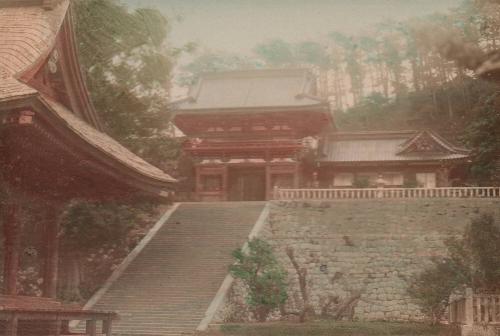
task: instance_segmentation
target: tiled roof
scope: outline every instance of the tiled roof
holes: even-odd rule
[[[47,0],[32,4],[9,2],[9,6],[0,6],[0,103],[15,98],[23,98],[30,95],[36,95],[41,102],[53,113],[77,136],[112,159],[137,172],[145,177],[150,178],[161,184],[175,182],[173,178],[148,163],[128,150],[113,139],[80,119],[71,111],[62,105],[46,97],[20,79],[23,74],[31,70],[47,57],[54,47],[57,37],[67,13],[69,6],[69,0]]]
[[[36,94],[37,92],[36,90],[12,77],[4,78],[0,77],[0,102],[12,99],[12,98],[16,98],[28,96]]]
[[[219,109],[295,107],[326,104],[325,100],[315,97],[315,79],[307,69],[270,69],[264,70],[229,71],[203,74],[195,85],[191,87],[188,97],[173,104],[178,111],[190,110],[204,110]]]
[[[0,101],[14,98],[20,96],[24,96],[37,93],[36,91],[18,80],[21,75],[35,65],[49,53],[54,44],[57,34],[65,16],[69,4],[69,0],[63,0],[51,10],[46,10],[39,6],[9,6],[0,8]]]
[[[410,132],[395,132],[381,133],[377,132],[369,133],[341,133],[331,136],[325,143],[323,150],[323,157],[318,161],[337,163],[372,162],[409,161],[423,161],[464,159],[468,157],[467,151],[453,146],[440,137],[433,133],[431,135],[439,137],[435,140],[441,145],[446,145],[441,152],[415,152],[401,153],[402,149],[406,148],[412,141],[422,135],[423,132],[408,131]]]
[[[94,147],[110,157],[133,169],[142,174],[163,182],[175,182],[176,180],[172,178],[164,172],[148,163],[124,147],[115,140],[107,135],[95,129],[77,117],[62,105],[46,97],[41,97],[42,102],[66,124],[67,128],[74,132],[78,136]]]

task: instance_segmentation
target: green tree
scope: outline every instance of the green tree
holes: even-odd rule
[[[296,58],[298,62],[308,64],[315,65],[323,69],[327,68],[330,64],[330,59],[325,46],[317,42],[311,41],[304,41],[300,42],[294,46]]]
[[[329,37],[334,43],[342,48],[343,52],[343,61],[345,64],[345,68],[350,80],[350,90],[352,94],[352,99],[355,105],[363,98],[365,73],[362,50],[359,43],[359,38],[352,36],[348,36],[338,32],[330,32]]]
[[[179,156],[179,145],[167,132],[169,120],[167,109],[169,97],[171,70],[177,53],[184,51],[171,49],[167,43],[169,28],[166,18],[157,10],[140,8],[131,11],[117,0],[74,0],[75,29],[80,61],[86,75],[87,84],[92,100],[107,133],[140,156],[154,164],[164,167]],[[130,246],[129,234],[141,220],[153,211],[136,200],[128,200],[122,203],[108,202],[97,203],[80,201],[69,204],[62,219],[62,230],[61,293],[64,299],[77,300],[91,294],[108,276],[112,266],[127,254]]]
[[[134,247],[137,242],[131,234],[140,228],[148,213],[152,213],[152,205],[136,199],[132,205],[109,201],[105,202],[87,202],[74,200],[66,208],[61,219],[61,276],[60,297],[69,301],[78,301],[84,298],[88,298],[95,290],[99,288],[109,275],[113,266],[129,253],[130,249]]]
[[[170,81],[175,51],[168,47],[167,40],[169,28],[167,19],[157,10],[145,8],[138,8],[130,12],[126,6],[115,0],[76,0],[75,4],[76,32],[80,59],[82,66],[86,71],[87,83],[92,100],[105,127],[106,132],[139,155],[153,163],[161,165],[163,161],[174,159],[179,151],[173,150],[177,145],[166,132],[169,120],[167,105],[169,99]]]
[[[233,256],[236,262],[230,268],[230,272],[234,278],[241,279],[246,286],[248,290],[247,302],[251,309],[256,319],[261,322],[264,322],[271,311],[277,308],[287,300],[286,283],[285,284],[286,273],[275,258],[271,247],[266,241],[255,238],[248,242],[248,251],[238,249],[233,252]]]
[[[195,83],[201,73],[208,72],[214,72],[230,70],[235,70],[259,68],[263,65],[257,60],[235,54],[209,51],[205,51],[198,55],[189,63],[181,68],[182,72],[177,81],[182,86],[187,86]]]
[[[254,52],[270,67],[280,67],[292,65],[296,63],[296,60],[293,49],[293,46],[289,43],[280,39],[274,39],[269,41],[259,44],[254,48]]]
[[[500,244],[500,229],[494,220],[493,215],[483,214],[471,222],[461,238],[452,238],[445,241],[448,251],[448,256],[433,259],[433,266],[424,271],[411,282],[408,293],[417,300],[425,314],[435,323],[439,322],[449,302],[450,295],[467,287],[471,287],[475,291],[496,291],[500,290]]]
[[[480,105],[476,106],[477,116],[466,130],[465,135],[465,139],[469,147],[473,149],[472,153],[473,161],[471,169],[472,176],[480,183],[491,185],[492,182],[500,180],[499,172],[497,166],[499,158],[498,154],[500,151],[500,97],[498,93],[484,97]]]

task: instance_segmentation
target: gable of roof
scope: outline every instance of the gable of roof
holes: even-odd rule
[[[13,87],[16,86],[20,89],[20,95],[27,94],[22,89],[26,86],[19,79],[23,74],[44,60],[48,55],[54,46],[58,32],[64,20],[70,2],[67,0],[61,2],[51,10],[46,10],[40,6],[19,6],[0,7],[0,79],[0,101],[16,97],[16,91],[12,91]],[[31,95],[37,92],[32,90]],[[16,85],[15,81],[21,82]]]
[[[98,129],[103,130],[93,105],[90,101],[83,76],[80,70],[72,26],[69,0],[42,0],[37,2],[17,2],[17,4],[6,7],[0,7],[0,80],[0,102],[15,99],[21,99],[31,95],[36,95],[41,88],[35,84],[35,78],[37,74],[43,67],[50,55],[56,53],[60,55],[58,64],[59,74],[63,80],[67,95],[71,104],[71,111]]]
[[[71,135],[71,140],[82,143],[82,148],[86,149],[93,148],[98,154],[94,159],[105,158],[122,172],[131,175],[142,183],[139,187],[150,191],[149,184],[164,189],[176,180],[138,157],[113,139],[100,131],[96,113],[88,95],[78,61],[72,27],[69,0],[41,0],[39,1],[9,2],[9,6],[0,6],[0,104],[5,104],[12,100],[34,97],[32,101],[20,102],[30,107],[34,101],[43,104],[45,117],[58,119],[57,125]],[[54,50],[59,50],[61,57],[60,64],[64,85],[70,99],[70,106],[66,106],[49,97],[34,84],[34,77]],[[124,180],[123,184],[128,184],[132,181]]]
[[[315,79],[307,69],[267,69],[263,70],[229,71],[202,74],[196,84],[190,88],[187,98],[174,102],[174,108],[179,111],[192,110],[250,109],[311,106],[328,104],[325,100],[315,96],[316,92],[316,86]]]
[[[457,147],[447,140],[440,136],[436,133],[429,130],[424,130],[424,131],[417,133],[413,136],[400,145],[400,150],[396,153],[399,155],[404,155],[421,154],[425,153],[429,154],[436,153],[462,153],[462,151],[465,155],[468,151],[464,149]]]
[[[320,162],[343,163],[363,163],[417,161],[450,160],[464,159],[468,157],[468,151],[455,146],[433,132],[427,131],[420,132],[414,131],[404,131],[400,132],[371,132],[349,133],[340,133],[331,135],[326,141],[323,147],[323,157],[319,159]],[[418,140],[431,136],[432,133],[432,138],[440,149],[439,151],[415,151],[409,150]]]

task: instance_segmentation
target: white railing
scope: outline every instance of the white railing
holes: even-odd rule
[[[450,302],[449,309],[449,322],[470,325],[478,324],[482,325],[487,324],[500,324],[500,295],[490,294],[473,294],[472,290],[469,287],[466,291],[465,297]]]
[[[370,188],[352,189],[348,188],[344,189],[287,189],[275,188],[273,194],[273,199],[278,200],[319,200],[342,199],[395,199],[406,198],[410,199],[417,198],[500,198],[500,187],[444,187],[440,188]]]

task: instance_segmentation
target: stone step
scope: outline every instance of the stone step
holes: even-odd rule
[[[264,202],[219,202],[215,203],[182,203],[140,253],[92,309],[114,310],[118,312],[121,319],[115,322],[113,326],[114,334],[118,336],[131,336],[188,335],[193,334],[197,326],[204,317],[205,312],[227,273],[232,260],[231,251],[243,245],[264,207]]]

